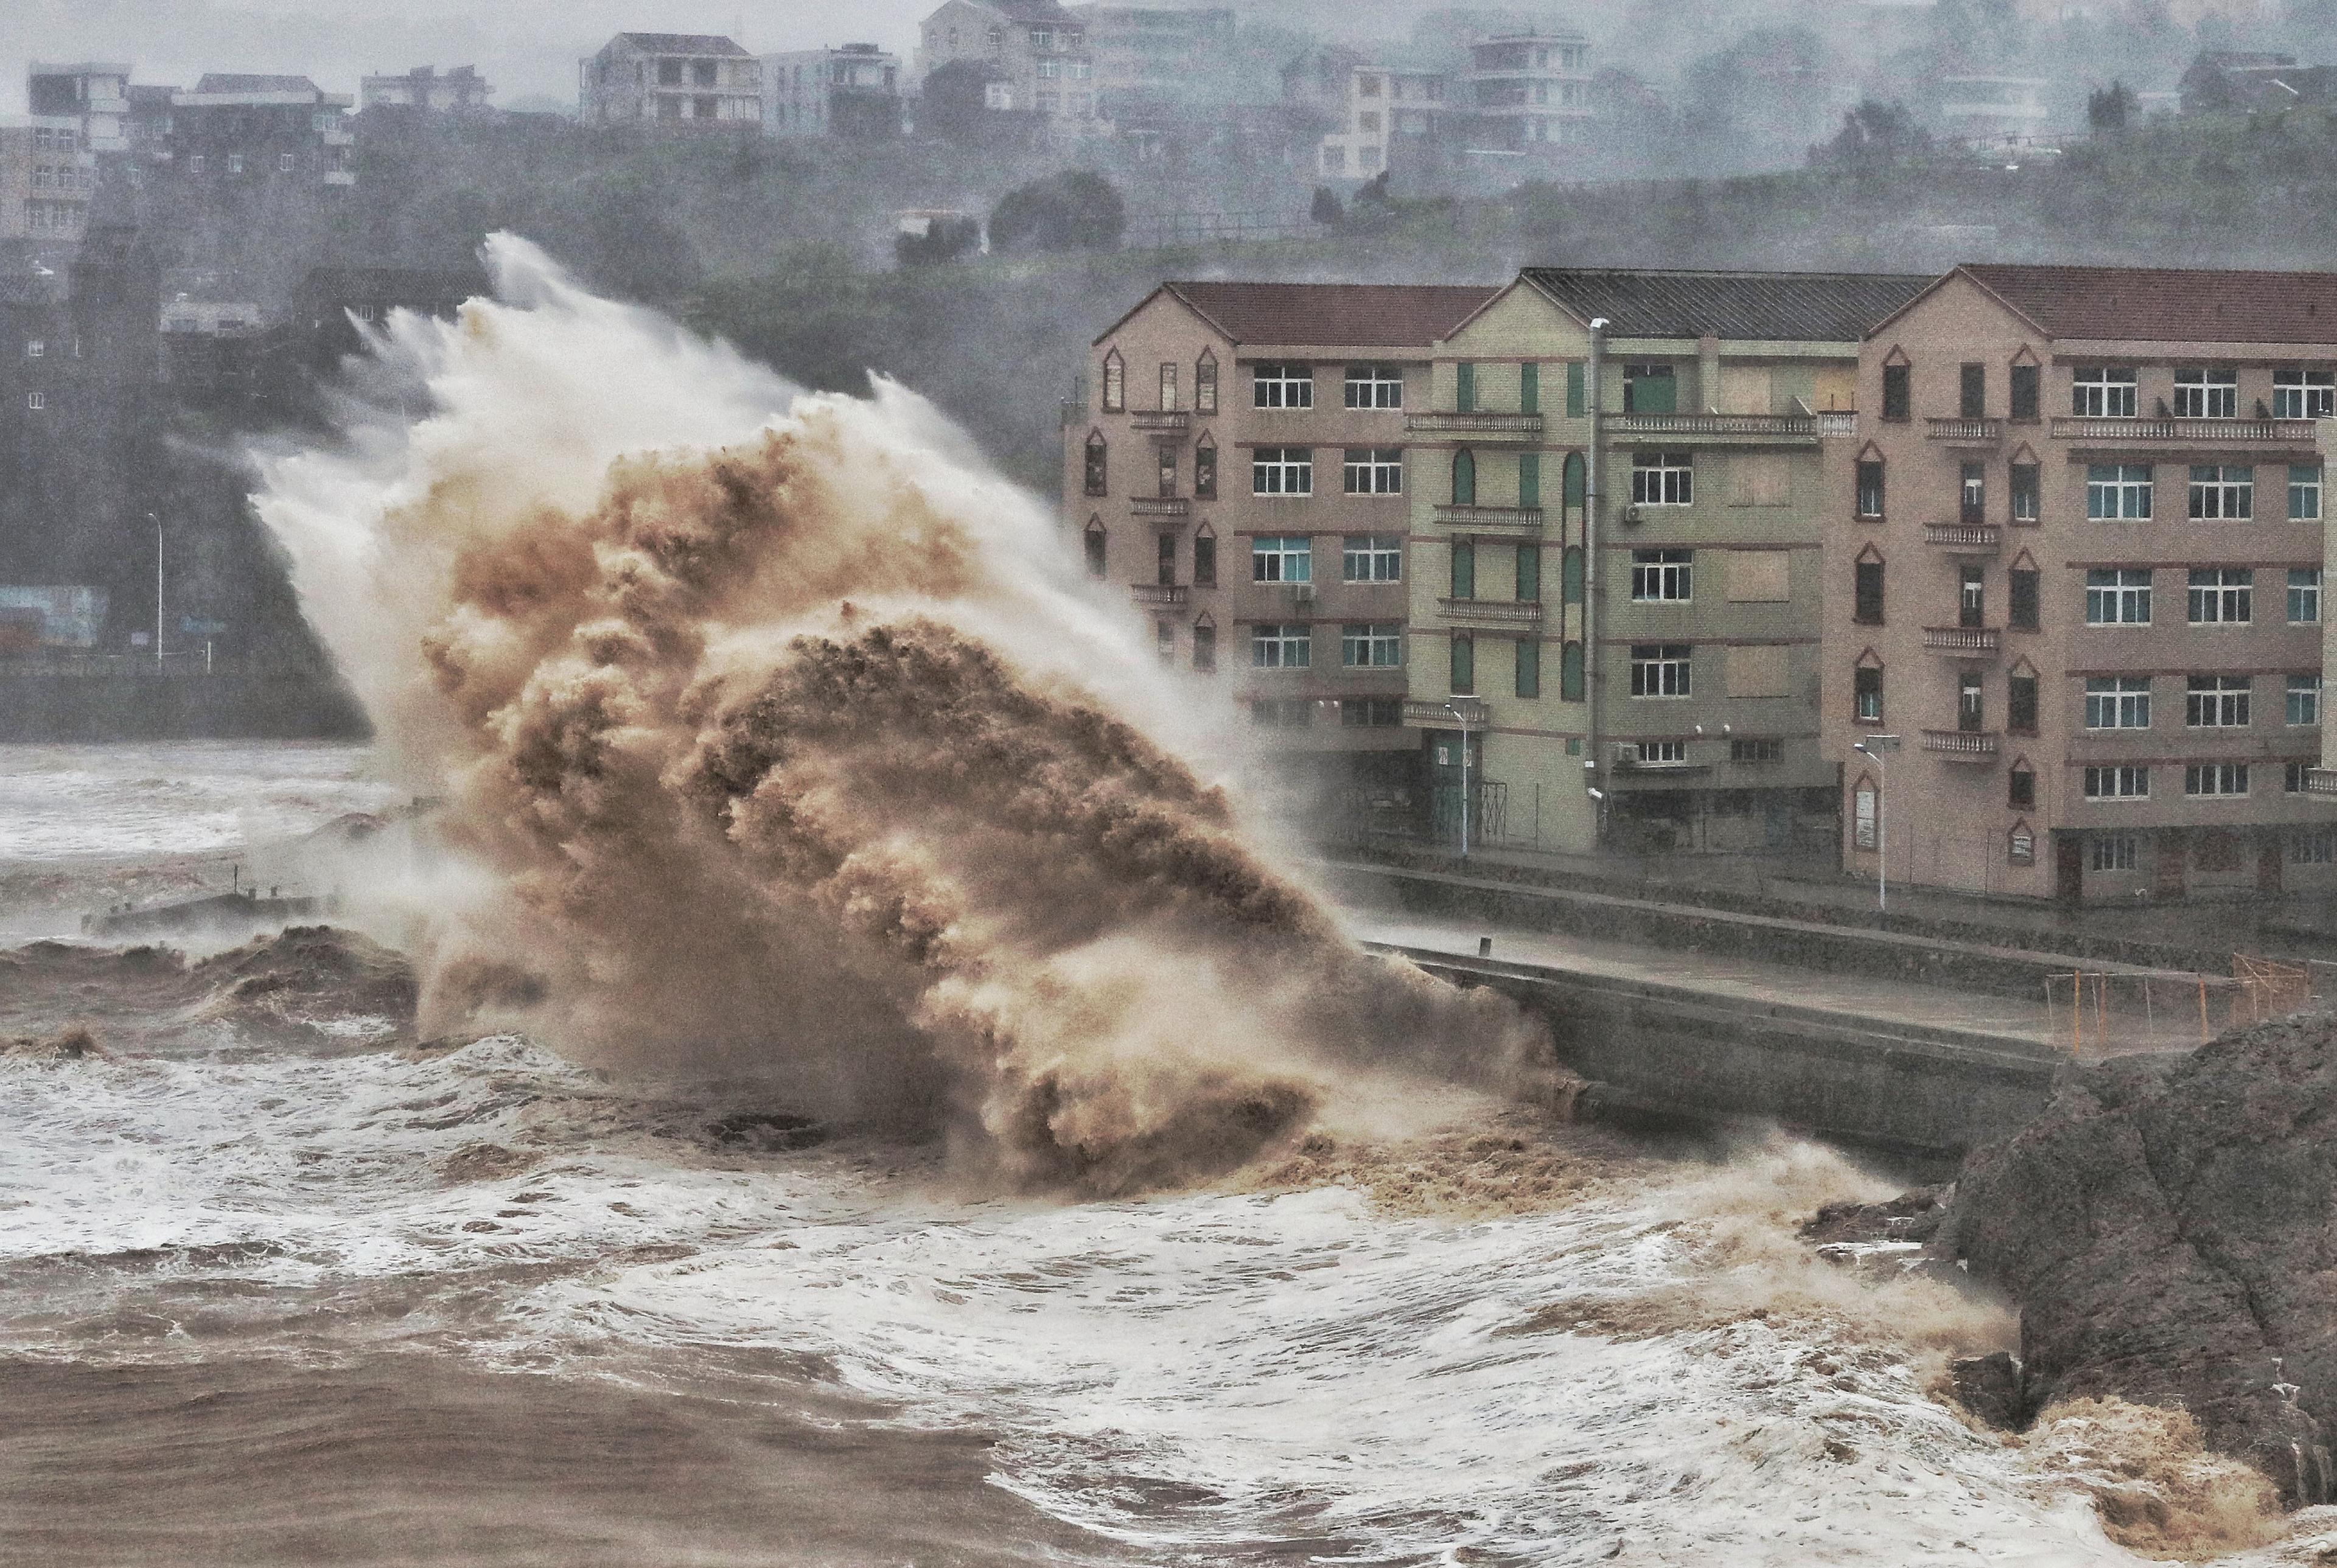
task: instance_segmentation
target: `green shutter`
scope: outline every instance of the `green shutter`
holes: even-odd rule
[[[1580,453],[1569,453],[1565,459],[1562,477],[1564,503],[1567,508],[1579,511],[1585,505],[1587,492],[1586,464]]]
[[[1454,635],[1451,641],[1450,668],[1451,672],[1451,691],[1455,694],[1470,694],[1474,693],[1473,641],[1468,635]]]
[[[1584,588],[1584,568],[1583,552],[1579,547],[1568,547],[1562,559],[1562,600],[1568,604],[1579,604],[1583,602]]]
[[[1585,416],[1586,409],[1585,386],[1585,365],[1581,362],[1569,362],[1566,368],[1566,412],[1569,418],[1580,418]]]
[[[1527,452],[1520,454],[1518,461],[1517,504],[1522,508],[1537,508],[1540,506],[1540,453]]]
[[[1516,599],[1521,602],[1539,602],[1540,599],[1540,552],[1539,544],[1521,543],[1516,548]]]
[[[1569,642],[1563,648],[1561,662],[1561,699],[1569,702],[1579,702],[1584,698],[1584,667],[1582,644],[1579,642]]]
[[[1520,412],[1531,414],[1539,412],[1539,365],[1528,361],[1520,366]]]
[[[1473,543],[1455,541],[1451,550],[1451,598],[1457,599],[1471,599],[1475,598]]]
[[[1455,452],[1452,461],[1452,503],[1456,506],[1473,506],[1475,502],[1475,463],[1473,453],[1469,448],[1461,448]]]
[[[1456,409],[1461,412],[1471,412],[1475,410],[1475,367],[1472,362],[1462,361],[1456,365]]]
[[[1540,640],[1530,637],[1515,638],[1515,694],[1519,698],[1534,699],[1540,696]]]

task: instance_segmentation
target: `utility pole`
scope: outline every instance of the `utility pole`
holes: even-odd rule
[[[162,525],[157,514],[149,511],[148,519],[155,524],[157,535],[155,630],[155,659],[159,670],[163,661],[163,633],[164,617],[163,598],[164,543]]]
[[[1882,775],[1877,794],[1878,913],[1887,912],[1887,872],[1888,852],[1887,827],[1887,767],[1883,754],[1898,749],[1901,737],[1890,735],[1874,735],[1853,745],[1853,750],[1873,759]]]
[[[1444,707],[1454,716],[1461,725],[1461,776],[1460,857],[1465,862],[1469,857],[1471,801],[1470,780],[1470,745],[1471,733],[1469,714],[1458,704],[1462,699],[1447,700]]]

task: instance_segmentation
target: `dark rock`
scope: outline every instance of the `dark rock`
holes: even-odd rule
[[[1956,1399],[1967,1411],[1990,1426],[2007,1432],[2025,1429],[2034,1414],[2027,1402],[2021,1364],[2008,1353],[2000,1351],[1986,1356],[1957,1359],[1949,1368],[1949,1378]]]
[[[2329,1500],[2328,1427],[2337,1419],[2337,1019],[2319,1015],[2265,1024],[2225,1036],[2185,1057],[2127,1057],[2071,1070],[2044,1115],[2019,1134],[1970,1156],[1940,1242],[1963,1257],[1976,1279],[2003,1290],[2022,1310],[2022,1362],[2030,1409],[2088,1395],[2188,1409],[2210,1446],[2243,1457],[2272,1477],[2292,1506]]]
[[[1949,1186],[1918,1187],[1882,1203],[1866,1204],[1846,1202],[1825,1204],[1799,1231],[1803,1238],[1818,1243],[1888,1241],[1927,1242],[1939,1231],[1952,1188]]]

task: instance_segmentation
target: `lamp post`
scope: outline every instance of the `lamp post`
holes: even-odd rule
[[[1461,724],[1461,761],[1460,857],[1464,862],[1469,857],[1470,830],[1470,717],[1468,713],[1453,700],[1449,700],[1443,706]]]
[[[1900,736],[1876,734],[1854,745],[1853,749],[1873,761],[1882,775],[1877,803],[1878,894],[1878,912],[1887,912],[1887,766],[1883,754],[1898,749]]]
[[[164,532],[162,525],[157,514],[149,511],[148,520],[154,523],[157,531],[155,632],[155,658],[159,669],[163,661],[163,638],[164,610],[163,607]]]

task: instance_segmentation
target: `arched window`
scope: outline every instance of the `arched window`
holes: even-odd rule
[[[1091,429],[1086,439],[1084,453],[1084,492],[1090,496],[1104,496],[1108,494],[1107,443],[1100,429]]]
[[[1105,531],[1099,517],[1091,516],[1085,531],[1085,564],[1090,578],[1101,580],[1107,574],[1107,546]]]
[[[1575,605],[1584,602],[1584,554],[1580,546],[1569,546],[1565,550],[1562,560],[1562,598],[1565,604]]]
[[[1205,520],[1197,530],[1193,543],[1192,578],[1194,587],[1213,588],[1217,586],[1217,540],[1213,526]]]
[[[1215,414],[1217,411],[1217,361],[1212,351],[1205,347],[1196,362],[1195,394],[1195,411],[1203,414]]]
[[[1855,465],[1854,516],[1867,520],[1880,520],[1885,515],[1885,465],[1881,449],[1871,443],[1859,453]]]
[[[1121,356],[1116,347],[1108,351],[1102,365],[1102,410],[1107,413],[1125,412],[1125,366]]]
[[[1562,492],[1565,514],[1563,523],[1571,538],[1573,529],[1579,524],[1586,502],[1587,489],[1586,470],[1583,456],[1579,453],[1569,453],[1564,460],[1562,480]]]
[[[1476,484],[1474,453],[1463,446],[1456,451],[1452,459],[1452,504],[1458,506],[1472,506],[1475,504]]]
[[[1217,667],[1217,628],[1213,617],[1204,611],[1193,623],[1192,667],[1198,673],[1214,673]]]
[[[1195,498],[1204,501],[1215,501],[1217,496],[1217,448],[1210,433],[1204,430],[1196,444],[1194,490]]]
[[[1561,651],[1561,700],[1575,702],[1583,701],[1585,691],[1583,645],[1579,641],[1568,641]]]

